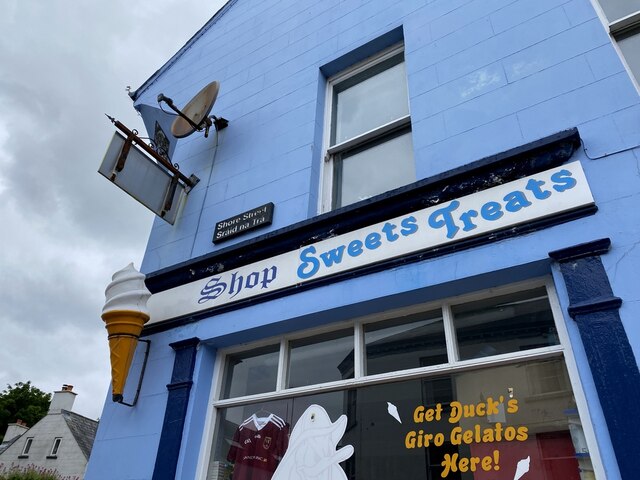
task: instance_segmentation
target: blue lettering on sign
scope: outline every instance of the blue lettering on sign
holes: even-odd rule
[[[513,213],[531,205],[531,203],[526,197],[524,193],[520,191],[513,191],[504,196],[503,199],[506,203],[505,204],[505,210]]]
[[[297,272],[298,277],[302,279],[307,279],[311,277],[316,274],[320,267],[320,263],[318,259],[312,256],[316,251],[315,247],[311,246],[304,249],[300,254],[301,265],[298,267]]]
[[[299,258],[301,262],[297,270],[297,275],[300,279],[305,280],[314,276],[320,269],[323,264],[327,269],[342,263],[345,257],[357,257],[369,250],[373,250],[377,249],[383,245],[383,239],[391,243],[396,241],[401,238],[400,235],[404,237],[410,236],[418,231],[417,219],[413,216],[408,216],[400,221],[400,234],[396,233],[399,225],[389,222],[385,223],[381,230],[382,233],[375,232],[371,232],[366,235],[363,240],[352,240],[346,245],[341,245],[326,251],[319,254],[320,259],[316,256],[317,250],[315,246],[308,246],[300,251]]]
[[[346,247],[342,244],[341,246],[323,253],[320,255],[326,267],[330,267],[334,264],[338,264],[342,262],[343,254]]]
[[[201,297],[198,301],[199,304],[205,303],[209,300],[214,300],[220,296],[225,291],[227,287],[226,283],[222,282],[220,277],[214,277],[208,281],[204,288],[201,291]]]
[[[401,234],[405,237],[416,233],[418,229],[417,220],[414,216],[410,216],[401,220],[401,227],[402,225]]]
[[[452,212],[456,210],[460,205],[460,201],[454,200],[446,207],[434,211],[430,216],[427,223],[433,228],[440,228],[446,225],[447,231],[447,237],[452,238],[455,236],[459,229],[456,225],[453,219]]]
[[[571,172],[564,169],[560,171],[555,173],[551,177],[551,179],[554,183],[553,189],[559,192],[563,192],[576,186],[577,182],[574,178],[571,178]]]
[[[460,200],[454,200],[432,211],[426,220],[426,225],[434,230],[442,230],[448,239],[454,239],[460,231],[467,232],[474,230],[483,222],[494,222],[507,215],[515,213],[532,205],[532,201],[543,201],[552,196],[554,191],[561,193],[571,189],[578,185],[570,170],[562,169],[550,175],[551,183],[533,178],[529,179],[522,190],[515,190],[506,194],[502,198],[486,202],[473,209],[461,210]],[[340,245],[319,253],[316,246],[309,246],[302,249],[299,254],[300,263],[297,269],[297,277],[303,280],[311,279],[322,268],[330,269],[338,266],[348,257],[354,258],[414,234],[419,230],[419,223],[415,216],[411,215],[401,219],[398,224],[388,221],[376,231],[363,232],[361,238],[351,240],[346,244]],[[224,284],[214,277],[203,290],[203,299],[207,290],[209,296],[214,295]],[[230,289],[230,294],[237,290],[237,279],[233,278]]]
[[[238,272],[233,272],[228,280],[224,283],[221,276],[211,278],[205,285],[200,293],[201,296],[197,303],[202,304],[218,298],[226,292],[230,299],[235,298],[243,289],[252,289],[256,287],[263,289],[268,288],[269,284],[275,280],[277,276],[277,267],[273,266],[259,271],[250,272],[248,275],[242,275]]]

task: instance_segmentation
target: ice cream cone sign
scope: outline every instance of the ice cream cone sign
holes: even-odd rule
[[[102,313],[102,318],[106,325],[109,343],[112,381],[112,397],[114,402],[122,402],[124,389],[138,341],[144,325],[150,319],[147,307],[147,302],[151,294],[144,283],[145,275],[137,271],[132,263],[114,274],[111,282],[105,290],[106,301]]]

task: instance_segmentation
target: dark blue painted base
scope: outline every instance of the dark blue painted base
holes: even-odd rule
[[[568,311],[577,324],[583,343],[614,448],[620,471],[623,479],[636,479],[640,470],[640,457],[637,453],[637,443],[640,430],[640,415],[637,407],[640,396],[640,373],[630,344],[618,312],[622,300],[614,296],[607,275],[600,258],[610,247],[610,239],[603,239],[548,254],[558,262],[566,285],[570,303]]]
[[[170,344],[176,353],[171,381],[167,386],[169,392],[161,436],[153,474],[153,480],[174,479],[176,471],[191,388],[196,355],[196,349],[200,339],[194,338]]]

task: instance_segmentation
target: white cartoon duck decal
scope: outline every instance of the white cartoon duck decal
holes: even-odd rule
[[[347,418],[345,414],[332,423],[329,416],[323,407],[316,405],[312,405],[307,408],[293,428],[289,441],[288,449],[273,475],[272,480],[348,480],[339,463],[351,457],[354,451],[353,446],[348,445],[336,450],[337,445],[344,433],[347,425]]]

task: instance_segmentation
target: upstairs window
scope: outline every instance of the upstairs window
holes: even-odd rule
[[[21,455],[28,455],[33,442],[33,437],[27,437]]]
[[[55,457],[57,457],[58,452],[60,445],[62,439],[60,437],[56,437],[54,440],[50,454],[50,456]]]
[[[599,2],[607,18],[609,25],[610,33],[617,43],[625,59],[628,66],[638,83],[640,83],[640,0],[600,0]]]
[[[329,79],[327,141],[328,146],[325,161],[323,212],[354,203],[414,181],[415,176],[406,72],[402,46],[397,46],[387,51]]]

